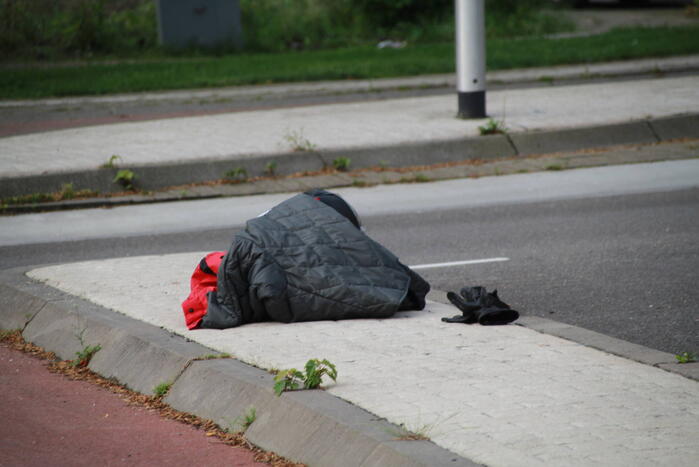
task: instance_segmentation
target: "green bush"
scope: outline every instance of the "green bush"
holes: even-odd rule
[[[384,39],[407,41],[411,45],[419,43],[452,42],[454,38],[454,0],[240,0],[245,48],[250,51],[279,51],[321,49],[373,45]],[[157,24],[154,0],[0,0],[0,55],[6,59],[18,58],[45,59],[102,56],[131,56],[145,52],[197,54],[198,50],[162,51],[157,44]],[[486,0],[486,29],[489,37],[503,37],[537,35],[570,29],[572,25],[541,10],[545,0]],[[203,52],[209,54],[230,53],[232,49],[224,48]]]
[[[276,51],[327,48],[373,44],[384,39],[404,40],[410,43],[450,42],[454,40],[455,25],[453,0],[339,0],[328,1],[318,0],[241,0],[241,10],[246,49],[262,51]],[[507,37],[548,34],[573,29],[572,22],[545,12],[542,7],[547,3],[543,0],[486,0],[486,29],[488,37]]]
[[[157,25],[154,2],[145,0],[112,0],[108,2],[104,0],[0,0],[0,51],[4,57],[24,57],[46,59],[64,56],[89,56],[95,54],[124,54],[152,48],[157,44]]]
[[[360,41],[366,27],[364,18],[355,14],[355,8],[350,0],[241,0],[240,2],[245,48],[251,50],[276,51],[341,47]]]
[[[541,8],[551,3],[544,0],[486,0],[486,33],[488,37],[513,37],[534,36],[555,33],[574,29],[574,25],[571,20],[554,15]]]
[[[355,0],[355,4],[359,14],[363,15],[370,22],[372,26],[390,29],[402,24],[418,24],[437,19],[442,19],[450,16],[453,12],[454,0],[433,0],[429,1],[419,0]]]

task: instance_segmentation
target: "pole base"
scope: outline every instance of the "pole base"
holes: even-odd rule
[[[481,91],[465,92],[458,92],[458,117],[466,119],[485,118],[486,116],[485,90]]]

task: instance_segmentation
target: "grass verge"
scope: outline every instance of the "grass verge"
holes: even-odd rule
[[[373,47],[360,47],[330,50],[277,53],[239,54],[217,57],[151,59],[147,62],[89,63],[71,65],[6,67],[0,71],[0,99],[19,99],[151,91],[304,81],[366,79],[454,72],[454,47],[452,42],[409,46],[403,49],[379,50]],[[489,70],[535,67],[699,53],[699,26],[640,28],[619,29],[595,36],[564,38],[491,39],[487,43],[487,66]]]

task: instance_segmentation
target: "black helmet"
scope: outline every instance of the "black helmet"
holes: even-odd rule
[[[359,229],[361,228],[361,224],[357,215],[353,208],[339,196],[335,194],[322,189],[312,189],[303,193],[314,198],[335,209],[339,213],[352,222],[352,224]]]

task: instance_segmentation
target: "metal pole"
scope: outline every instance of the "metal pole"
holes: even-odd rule
[[[485,70],[485,11],[484,0],[455,0],[456,36],[456,56],[458,103],[458,118],[486,118],[485,91],[486,87]]]

